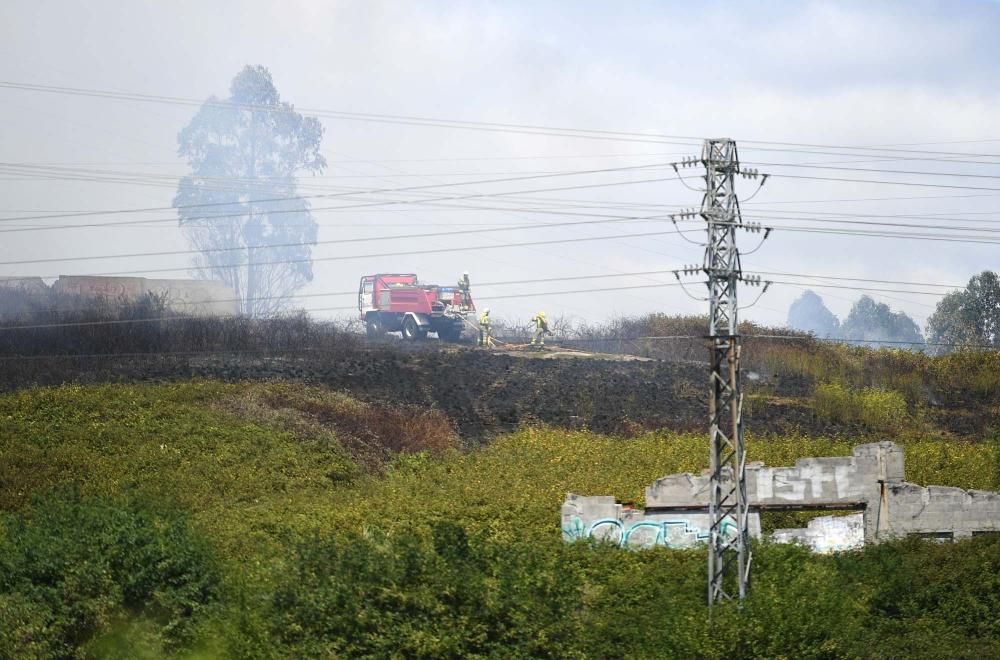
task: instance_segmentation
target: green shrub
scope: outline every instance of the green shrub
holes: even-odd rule
[[[980,537],[953,543],[940,544],[913,538],[870,546],[859,552],[836,555],[830,559],[850,584],[865,593],[868,634],[859,637],[857,647],[873,657],[952,657],[973,658],[996,657],[1000,654],[1000,620],[995,613],[1000,610],[1000,538]],[[864,650],[865,641],[871,646]]]
[[[816,386],[813,402],[817,414],[836,422],[847,423],[857,422],[873,429],[885,432],[899,431],[909,419],[906,399],[899,392],[878,388],[865,388],[860,391],[854,391],[839,383],[825,383]]]
[[[126,502],[100,499],[82,499],[70,490],[38,497],[30,507],[3,520],[4,532],[0,542],[0,652],[0,658],[30,655],[61,657],[73,655],[76,649],[109,630],[121,619],[132,618],[152,623],[158,642],[168,650],[190,642],[194,623],[218,595],[219,573],[205,543],[192,533],[183,517]]]
[[[430,534],[403,533],[390,537],[378,533],[346,534],[336,539],[313,539],[299,544],[286,572],[281,575],[268,605],[268,614],[255,623],[267,627],[265,632],[237,627],[234,641],[245,636],[271,640],[276,654],[300,657],[397,657],[450,658],[499,655],[510,657],[579,657],[579,625],[575,614],[582,605],[578,571],[565,552],[537,549],[528,544],[503,545],[470,539],[462,527],[441,521],[430,527]]]
[[[987,351],[970,349],[956,351],[935,359],[932,367],[931,374],[936,384],[944,389],[968,392],[980,398],[996,397],[1000,390],[1000,352],[993,350]]]
[[[888,432],[900,429],[908,419],[907,403],[903,395],[895,391],[876,388],[866,388],[857,396],[860,407],[860,419],[867,427]]]
[[[835,421],[846,422],[856,421],[858,412],[854,393],[840,383],[825,383],[816,386],[813,402],[816,412],[821,416]]]

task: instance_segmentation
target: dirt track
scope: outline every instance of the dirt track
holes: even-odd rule
[[[474,443],[527,423],[544,423],[567,428],[586,428],[605,433],[631,435],[644,430],[665,427],[677,430],[702,430],[705,424],[707,375],[702,364],[597,357],[494,353],[465,348],[383,346],[347,346],[333,353],[278,357],[228,356],[167,356],[107,359],[60,358],[41,361],[7,362],[0,374],[2,389],[66,383],[165,381],[196,377],[242,380],[291,379],[341,389],[363,399],[414,404],[438,408],[448,415],[466,440]],[[803,407],[760,405],[747,416],[747,427],[756,433],[799,430],[814,433],[850,432],[854,429],[828,426]],[[802,383],[747,383],[749,393],[763,385],[786,396],[801,395]]]

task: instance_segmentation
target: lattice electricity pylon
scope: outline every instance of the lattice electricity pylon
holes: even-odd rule
[[[735,141],[729,139],[709,139],[704,142],[700,159],[689,159],[677,164],[683,167],[702,165],[705,169],[705,187],[701,210],[681,212],[675,217],[693,217],[699,215],[706,221],[708,234],[702,266],[685,268],[684,273],[704,272],[709,292],[710,394],[709,403],[710,445],[710,523],[708,569],[708,605],[725,600],[744,599],[749,589],[752,559],[749,538],[749,510],[746,488],[746,465],[742,418],[742,394],[740,374],[741,341],[738,331],[738,283],[760,285],[760,277],[745,277],[741,270],[740,255],[736,242],[736,229],[762,231],[760,225],[743,223],[735,190],[735,176],[767,179],[755,170],[741,170]]]

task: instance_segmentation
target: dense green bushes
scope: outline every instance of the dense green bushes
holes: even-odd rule
[[[4,518],[0,541],[0,657],[72,657],[80,647],[101,643],[100,635],[134,620],[144,623],[154,646],[167,649],[188,645],[193,642],[193,624],[218,595],[220,574],[206,543],[191,532],[182,514],[141,506],[133,502],[99,499],[82,499],[72,491],[61,491],[38,497],[30,507]]]
[[[219,654],[235,657],[560,657],[738,658],[943,657],[994,657],[1000,650],[998,623],[1000,539],[978,538],[946,546],[919,540],[902,541],[832,557],[816,556],[797,546],[757,545],[753,592],[742,612],[731,604],[714,607],[711,626],[705,601],[704,552],[663,549],[630,553],[608,545],[520,539],[501,541],[482,535],[467,536],[463,529],[448,522],[386,535],[373,531],[301,542],[272,590],[250,599],[260,608],[254,616],[232,610],[216,645]]]
[[[267,637],[283,652],[302,657],[462,657],[501,653],[525,657],[566,657],[579,648],[577,610],[581,605],[578,569],[566,553],[540,551],[528,545],[502,546],[487,542],[471,543],[462,527],[442,521],[431,528],[429,536],[418,529],[389,538],[374,531],[366,535],[346,534],[337,539],[314,539],[299,545],[292,565],[284,575],[269,602]]]
[[[710,626],[705,602],[704,552],[661,549],[638,552],[584,542],[566,545],[556,538],[500,540],[447,521],[401,527],[394,532],[344,530],[326,537],[307,535],[291,543],[287,560],[275,565],[267,582],[233,580],[223,589],[211,553],[180,517],[128,502],[81,498],[62,492],[40,498],[23,512],[6,517],[0,547],[0,657],[158,657],[171,652],[209,657],[258,658],[295,657],[709,657],[994,657],[1000,651],[1000,539],[985,536],[949,545],[911,539],[824,558],[796,546],[757,545],[753,593],[742,611],[731,605],[715,606]]]
[[[839,571],[867,592],[867,615],[876,647],[884,650],[880,655],[892,654],[902,657],[964,657],[973,658],[996,657],[1000,651],[1000,541],[997,536],[984,536],[954,544],[942,544],[914,539],[865,548],[864,552],[841,555],[831,558]]]
[[[757,546],[752,597],[743,611],[721,605],[707,622],[704,551],[624,551],[612,546],[562,543],[557,509],[567,491],[612,495],[641,504],[644,486],[658,475],[703,469],[708,458],[703,434],[649,433],[629,440],[536,427],[502,437],[476,452],[457,453],[449,429],[430,416],[425,447],[386,421],[387,459],[369,473],[340,442],[381,442],[378,436],[351,436],[373,411],[342,394],[294,385],[190,383],[153,386],[62,387],[0,395],[0,507],[9,512],[0,524],[0,657],[154,657],[172,652],[203,657],[755,657],[991,657],[1000,654],[1000,539],[981,537],[949,545],[910,540],[824,558],[791,546]],[[914,482],[991,489],[1000,487],[996,446],[910,438],[905,440],[907,477]],[[846,455],[861,438],[749,437],[749,459],[786,466],[803,456]],[[61,484],[78,484],[82,497],[64,490],[45,495]]]

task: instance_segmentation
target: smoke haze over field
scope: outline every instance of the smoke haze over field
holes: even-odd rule
[[[700,204],[700,198],[663,167],[463,186],[450,184],[576,171],[662,164],[698,152],[697,138],[727,136],[737,140],[744,163],[775,175],[751,201],[753,182],[738,182],[747,219],[779,227],[743,267],[757,271],[962,285],[975,273],[996,267],[996,245],[781,231],[781,225],[837,230],[904,231],[905,227],[849,224],[860,220],[988,228],[999,219],[1000,179],[1000,158],[1000,5],[992,2],[833,3],[485,2],[127,2],[49,3],[9,0],[1,5],[0,81],[195,99],[226,96],[231,79],[247,64],[268,67],[281,98],[323,123],[325,172],[298,179],[301,195],[338,194],[336,200],[311,200],[318,229],[312,280],[296,304],[329,317],[355,304],[354,290],[361,275],[377,271],[417,272],[424,281],[450,283],[465,269],[471,273],[474,295],[499,317],[528,317],[539,309],[591,321],[644,312],[704,313],[704,305],[677,288],[624,288],[674,282],[669,273],[596,280],[488,286],[484,283],[675,269],[701,260],[701,251],[661,219],[330,245],[328,241],[598,219],[592,215],[650,216]],[[197,106],[1,88],[0,218],[89,210],[168,208],[148,213],[6,222],[4,229],[129,220],[165,220],[159,223],[4,233],[4,262],[189,249],[170,204],[188,164],[178,154],[177,134],[192,121]],[[910,315],[922,328],[939,297],[904,291],[946,293],[942,288],[775,276],[776,284],[743,317],[783,325],[790,303],[813,287],[842,320],[862,293]],[[192,262],[188,255],[0,265],[0,277],[135,271],[151,277],[183,277]],[[332,111],[692,136],[694,140],[599,139],[385,122],[384,118],[331,115]],[[900,160],[901,152],[855,153],[842,147],[864,145],[993,155],[944,160]],[[607,240],[465,251],[432,250],[589,237]],[[794,152],[752,140],[834,146]],[[883,170],[971,174],[977,177],[889,173]],[[550,292],[618,287],[622,290],[560,295]],[[861,172],[789,166],[838,164]],[[972,234],[958,229],[918,229],[921,233]],[[347,259],[342,257],[402,252],[413,254]],[[739,237],[749,252],[759,235]],[[421,191],[360,192],[422,186]],[[866,287],[893,291],[862,291],[825,287]],[[858,183],[864,179],[921,186]]]

